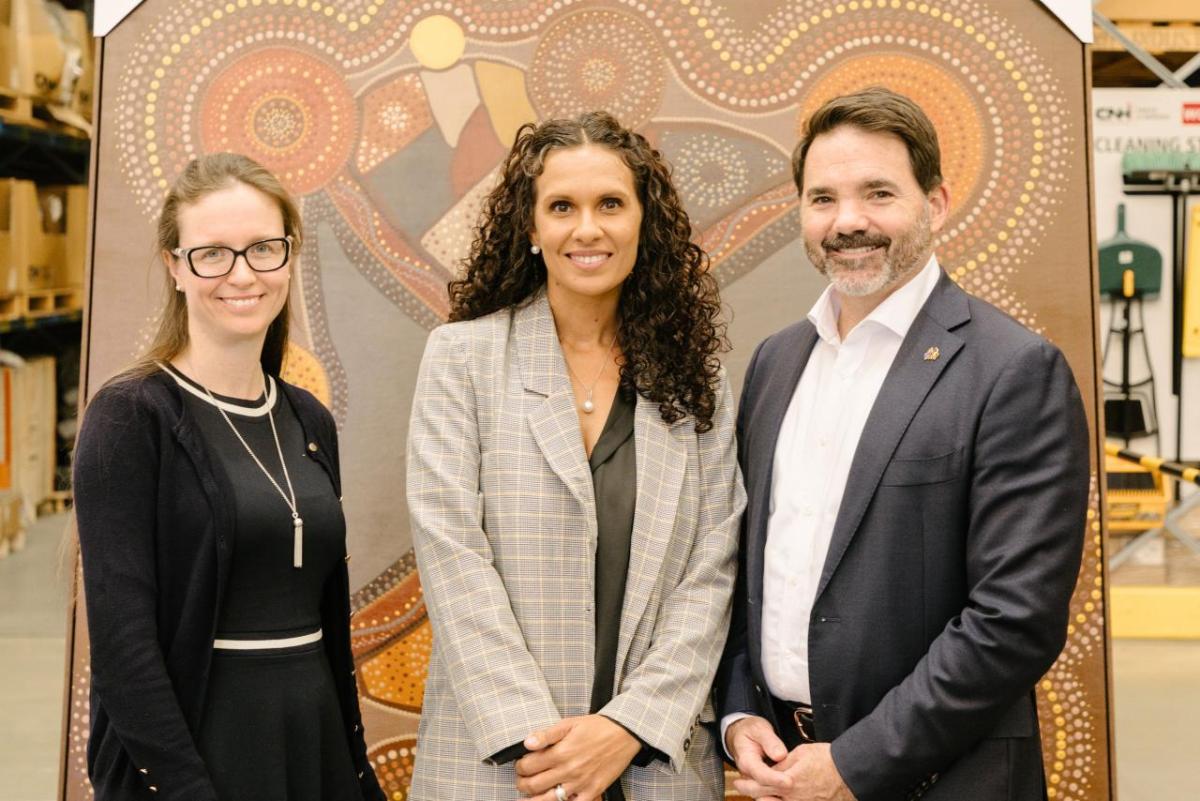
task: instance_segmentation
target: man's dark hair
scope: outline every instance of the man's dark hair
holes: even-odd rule
[[[906,146],[914,176],[923,191],[927,194],[942,183],[939,145],[935,128],[920,107],[905,96],[881,87],[871,87],[853,94],[836,97],[826,102],[811,115],[806,123],[803,136],[792,155],[793,178],[798,190],[802,192],[804,164],[811,144],[818,136],[831,132],[840,126],[851,126],[870,132],[890,133],[900,138]]]

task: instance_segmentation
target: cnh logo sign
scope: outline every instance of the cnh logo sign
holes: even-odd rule
[[[1124,106],[1098,106],[1095,110],[1095,115],[1098,120],[1125,120],[1132,119],[1133,115],[1132,103]]]
[[[1185,124],[1200,124],[1200,103],[1184,103],[1182,107],[1182,122]]]

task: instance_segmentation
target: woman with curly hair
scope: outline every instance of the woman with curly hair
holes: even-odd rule
[[[745,500],[736,464],[731,397],[716,355],[726,345],[717,289],[660,153],[609,115],[597,112],[521,128],[498,183],[488,198],[463,277],[450,285],[451,322],[431,334],[419,375],[408,444],[408,494],[416,552],[434,637],[410,799],[467,800],[525,795],[538,800],[702,801],[723,796],[722,767],[703,721],[712,719],[706,698],[726,634],[735,569],[737,526]]]

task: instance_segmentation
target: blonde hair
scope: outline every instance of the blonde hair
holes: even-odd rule
[[[303,244],[302,220],[294,201],[276,176],[260,164],[245,156],[233,153],[213,153],[191,160],[178,177],[164,200],[157,224],[157,249],[169,253],[179,246],[178,216],[182,208],[197,203],[208,195],[239,182],[256,189],[276,200],[282,215],[285,235],[290,236],[293,257]],[[166,284],[167,295],[157,331],[147,351],[122,377],[146,376],[158,369],[156,363],[170,361],[188,345],[188,312],[184,294],[174,290],[169,279]],[[264,371],[277,376],[281,371],[288,344],[290,294],[279,313],[268,328],[260,359]]]

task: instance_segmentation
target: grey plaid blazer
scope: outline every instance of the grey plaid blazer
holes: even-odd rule
[[[429,338],[419,375],[409,431],[407,489],[417,559],[434,636],[410,798],[416,801],[492,801],[518,798],[513,764],[495,765],[487,757],[564,717],[588,714],[594,666],[593,584],[596,526],[593,490],[572,392],[544,292],[523,307],[437,328]],[[730,391],[723,383],[713,429],[697,435],[691,417],[667,426],[654,405],[639,396],[635,413],[637,499],[625,600],[621,619],[613,700],[602,711],[671,759],[626,770],[621,782],[629,801],[702,801],[723,796],[722,767],[708,732],[697,721],[711,715],[706,699],[727,632],[735,569],[738,523],[746,500],[736,462]]]

